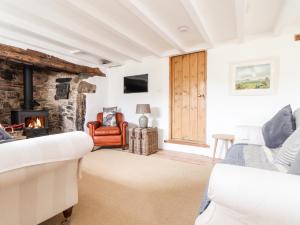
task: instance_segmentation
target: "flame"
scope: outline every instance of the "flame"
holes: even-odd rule
[[[36,119],[32,119],[32,121],[28,124],[28,128],[34,128],[32,129],[42,128],[43,126],[42,127],[42,123],[40,119],[40,118],[37,117]]]

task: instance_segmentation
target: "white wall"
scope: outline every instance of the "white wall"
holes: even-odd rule
[[[261,125],[282,107],[287,104],[291,104],[293,108],[300,107],[300,102],[299,98],[300,94],[300,43],[293,41],[293,35],[287,35],[276,38],[256,40],[243,44],[228,45],[226,46],[208,50],[207,81],[207,142],[212,146],[213,142],[211,135],[218,132],[233,133],[236,125]],[[128,122],[138,124],[138,115],[135,114],[135,105],[138,103],[150,103],[154,112],[151,116],[153,125],[157,126],[161,129],[160,136],[160,146],[165,149],[197,153],[205,155],[211,155],[212,151],[208,149],[170,144],[163,144],[163,140],[168,138],[168,125],[169,116],[168,111],[169,63],[168,58],[159,59],[149,58],[140,63],[136,62],[130,62],[123,66],[111,69],[107,71],[109,85],[108,92],[108,104],[111,106],[117,105],[126,116]],[[279,60],[278,87],[276,94],[269,96],[234,96],[230,95],[229,86],[229,67],[230,63],[248,60],[254,60],[267,58],[276,56]],[[123,76],[141,74],[144,73],[149,73],[149,93],[139,94],[123,94]]]
[[[277,38],[258,40],[244,44],[228,46],[208,51],[208,78],[207,83],[208,87],[207,104],[207,118],[208,124],[207,128],[208,138],[213,133],[223,132],[228,133],[232,133],[234,129],[237,125],[256,125],[260,126],[282,107],[288,104],[292,104],[292,108],[300,107],[300,100],[299,102],[300,90],[299,86],[300,80],[300,43],[294,41],[293,35],[286,35]],[[229,84],[229,64],[235,62],[268,58],[269,57],[277,57],[279,61],[278,76],[277,82],[278,86],[276,94],[267,96],[234,96],[230,95]]]
[[[138,125],[138,121],[139,115],[135,114],[136,104],[142,103],[150,104],[152,112],[149,116],[149,122],[151,126],[159,127],[160,147],[162,147],[163,140],[168,136],[168,129],[165,128],[168,127],[168,89],[169,69],[168,58],[158,59],[153,57],[144,59],[143,63],[129,62],[123,66],[111,68],[108,72],[109,83],[108,94],[108,102],[109,106],[118,106],[119,110],[124,113],[126,121],[128,121],[131,127]],[[148,93],[139,93],[123,94],[123,77],[133,75],[144,74],[148,73]]]

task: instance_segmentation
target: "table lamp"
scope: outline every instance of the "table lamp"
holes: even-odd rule
[[[142,116],[140,116],[139,121],[139,127],[142,128],[147,128],[148,126],[148,120],[147,116],[143,115],[145,114],[149,114],[151,113],[150,106],[149,104],[137,104],[136,109],[136,114],[142,114]]]

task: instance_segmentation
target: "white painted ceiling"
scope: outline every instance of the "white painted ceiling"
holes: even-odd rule
[[[109,65],[122,64],[128,60],[142,61],[143,57],[152,56],[160,57],[186,53],[216,47],[227,43],[238,42],[243,42],[254,38],[279,35],[283,32],[300,32],[300,0],[0,0],[0,43],[12,45],[24,48],[29,48],[57,56],[76,63],[92,66],[98,66],[107,60],[113,62]]]

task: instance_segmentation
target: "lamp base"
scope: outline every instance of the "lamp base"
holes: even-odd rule
[[[148,120],[147,116],[143,115],[141,117],[140,115],[139,122],[139,127],[142,128],[147,128],[148,126]]]

